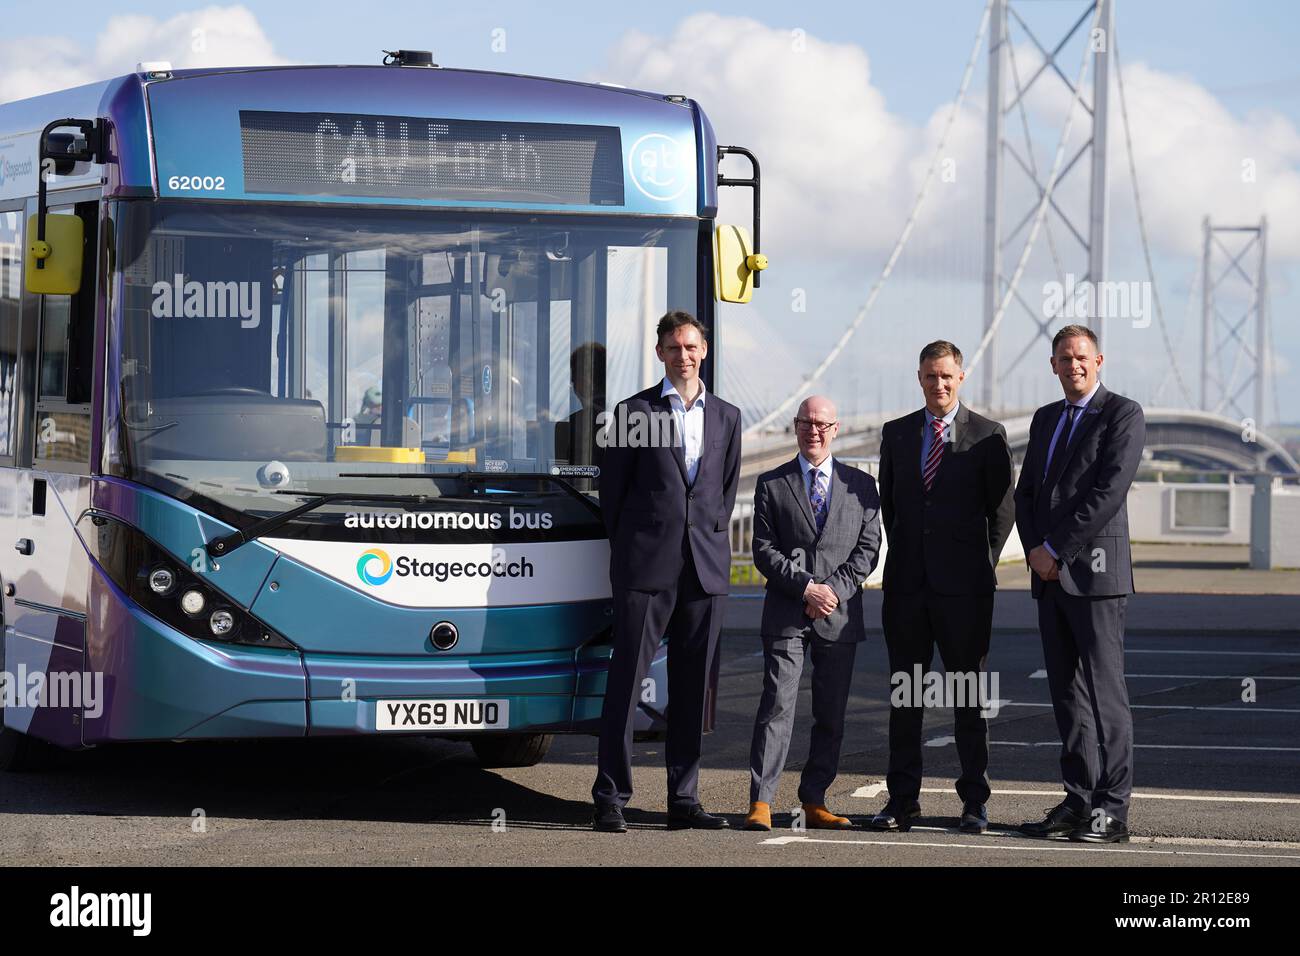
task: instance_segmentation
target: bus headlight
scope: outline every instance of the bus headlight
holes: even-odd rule
[[[191,589],[182,594],[180,601],[180,606],[185,613],[191,616],[197,616],[202,613],[206,603],[204,596],[200,591]]]
[[[157,567],[150,573],[148,581],[150,589],[157,595],[166,595],[171,592],[175,584],[175,577],[171,570],[165,567]]]
[[[193,639],[292,650],[295,646],[282,635],[266,625],[219,588],[216,576],[197,573],[149,539],[139,530],[112,516],[88,511],[78,527],[100,571],[113,581],[127,597],[154,618]]]

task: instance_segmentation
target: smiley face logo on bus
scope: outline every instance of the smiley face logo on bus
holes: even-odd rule
[[[665,202],[678,198],[687,190],[694,180],[695,171],[691,152],[683,148],[673,137],[660,133],[649,133],[634,141],[628,155],[628,170],[632,182],[642,194],[653,200]]]
[[[365,551],[357,561],[357,572],[359,577],[364,583],[375,586],[384,584],[393,574],[393,565],[388,555],[385,551],[376,548]],[[371,569],[378,560],[379,574],[374,574]]]

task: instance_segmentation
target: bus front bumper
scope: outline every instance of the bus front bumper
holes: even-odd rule
[[[101,590],[91,611],[112,618],[107,629],[117,634],[111,645],[87,644],[87,669],[104,673],[102,706],[83,713],[82,743],[89,745],[118,741],[357,735],[412,732],[462,737],[479,731],[463,729],[378,730],[377,717],[380,702],[425,700],[502,701],[508,705],[508,725],[492,730],[516,733],[598,733],[609,652],[608,646],[528,653],[435,658],[317,654],[195,640],[162,623],[119,596]],[[641,735],[663,732],[667,690],[666,650],[661,646],[643,685],[634,730]]]

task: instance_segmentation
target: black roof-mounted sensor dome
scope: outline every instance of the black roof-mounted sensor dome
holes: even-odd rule
[[[385,50],[384,65],[415,67],[434,67],[437,65],[433,62],[431,51],[415,50],[407,50],[389,51]]]

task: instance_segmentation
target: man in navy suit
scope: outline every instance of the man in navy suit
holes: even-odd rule
[[[1031,424],[1029,442],[1015,493],[1017,526],[1031,571],[1050,694],[1062,742],[1061,765],[1066,798],[1041,821],[1023,824],[1021,831],[1036,837],[1100,843],[1126,842],[1133,769],[1132,719],[1125,685],[1123,637],[1127,596],[1134,591],[1126,503],[1145,445],[1145,419],[1139,403],[1106,389],[1097,378],[1103,362],[1095,332],[1082,325],[1067,325],[1053,337],[1051,365],[1062,386],[1065,398],[1037,409]]]
[[[708,351],[706,328],[688,312],[672,311],[658,323],[656,355],[665,364],[664,380],[620,403],[607,427],[599,499],[611,546],[611,579],[614,612],[612,652],[601,718],[597,777],[592,789],[595,805],[594,830],[625,833],[622,810],[632,795],[631,752],[634,713],[642,682],[662,638],[667,637],[668,698],[667,765],[669,828],[722,829],[728,821],[703,811],[697,793],[707,683],[721,628],[723,608],[730,581],[731,554],[729,524],[739,481],[741,446],[739,409],[706,390],[699,373]]]

